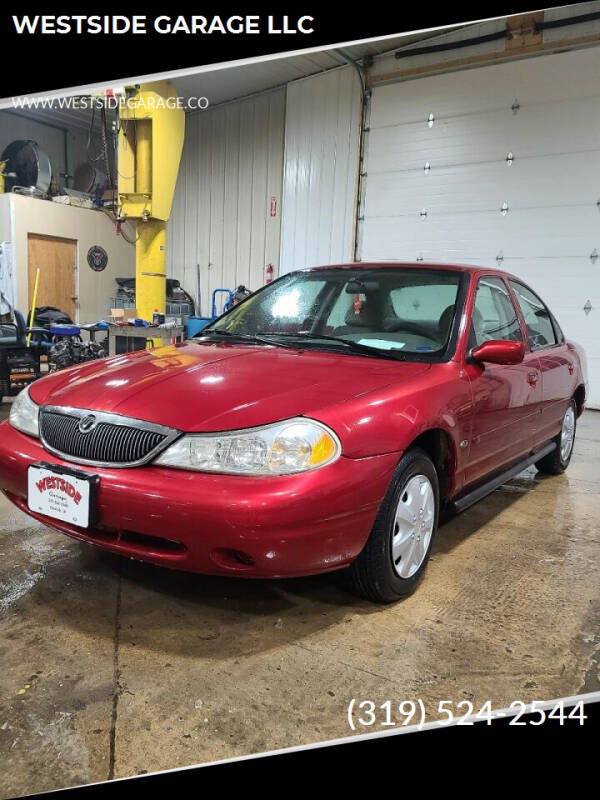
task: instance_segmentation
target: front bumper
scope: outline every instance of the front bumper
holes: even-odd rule
[[[62,460],[45,451],[38,440],[16,431],[7,421],[0,424],[0,489],[22,510],[52,528],[115,553],[169,567],[208,574],[236,574],[247,577],[289,577],[327,572],[347,565],[360,553],[370,532],[400,454],[395,453],[362,459],[341,458],[327,467],[307,473],[277,477],[253,477],[207,474],[150,466],[126,469],[86,468]],[[27,466],[38,461],[72,467],[100,476],[96,527],[84,530],[29,511],[27,504]]]

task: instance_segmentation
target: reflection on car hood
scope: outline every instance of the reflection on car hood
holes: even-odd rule
[[[215,431],[251,427],[299,415],[317,416],[319,409],[332,406],[400,380],[407,379],[428,369],[428,364],[401,362],[316,350],[300,350],[247,344],[196,342],[189,341],[181,345],[173,345],[92,362],[55,373],[32,384],[30,391],[33,400],[38,403],[112,412],[190,431]]]

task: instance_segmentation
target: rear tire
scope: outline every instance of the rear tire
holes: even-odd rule
[[[413,592],[423,576],[430,553],[439,518],[439,484],[437,472],[433,463],[427,454],[418,447],[406,452],[398,464],[366,545],[344,576],[349,587],[365,598],[377,603],[392,603]]]
[[[563,473],[569,465],[573,450],[576,431],[577,410],[575,401],[571,400],[563,418],[563,423],[561,431],[554,439],[556,446],[554,450],[535,464],[538,471],[543,474],[552,475],[557,475]]]

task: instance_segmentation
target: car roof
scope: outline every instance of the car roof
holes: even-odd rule
[[[334,264],[313,266],[299,271],[313,271],[329,269],[369,269],[392,268],[411,268],[425,270],[442,270],[466,272],[472,275],[477,275],[483,273],[487,275],[495,275],[513,278],[517,277],[505,271],[481,266],[452,263],[416,262],[410,262],[398,261],[396,262],[350,262]]]

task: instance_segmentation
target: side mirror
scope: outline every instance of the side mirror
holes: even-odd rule
[[[519,364],[523,361],[525,353],[524,343],[519,341],[497,340],[489,340],[472,350],[471,354],[471,358],[478,362],[485,362],[503,365],[515,365]]]

